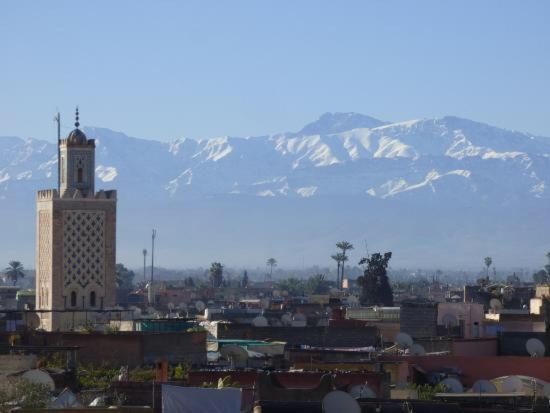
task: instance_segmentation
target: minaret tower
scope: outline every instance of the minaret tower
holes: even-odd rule
[[[36,309],[45,311],[39,313],[42,328],[49,331],[56,330],[65,331],[77,329],[102,314],[98,311],[114,307],[116,299],[115,272],[116,252],[116,191],[95,191],[95,140],[87,138],[84,132],[79,129],[79,112],[77,107],[75,127],[66,138],[59,140],[60,167],[59,172],[59,191],[55,189],[39,190],[37,196],[36,284]]]

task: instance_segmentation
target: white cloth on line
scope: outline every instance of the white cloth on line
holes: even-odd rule
[[[176,386],[162,384],[162,413],[240,413],[241,401],[241,389],[235,388],[224,388],[220,389]]]

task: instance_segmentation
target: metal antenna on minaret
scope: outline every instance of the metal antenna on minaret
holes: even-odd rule
[[[61,119],[59,111],[58,111],[54,118],[54,120],[57,124],[57,153],[58,157],[57,161],[58,171],[58,183],[57,187],[58,189],[58,193],[60,190],[60,183],[61,179],[60,174],[61,168],[60,161],[61,163],[60,150],[61,133],[60,131],[61,123]]]
[[[153,283],[154,275],[154,247],[156,235],[156,231],[154,228],[152,231],[152,241],[151,260],[151,284]]]

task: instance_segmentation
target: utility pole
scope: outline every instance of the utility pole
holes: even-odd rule
[[[146,263],[147,249],[143,249],[142,254],[143,252],[143,262],[144,264],[143,269],[144,281],[146,284]]]
[[[154,278],[154,247],[156,235],[156,231],[154,228],[152,231],[152,240],[151,259],[151,278],[150,280],[152,285]]]
[[[58,192],[60,191],[61,171],[61,167],[60,162],[61,164],[60,149],[60,142],[61,138],[60,125],[61,120],[59,111],[57,113],[54,118],[54,120],[57,124],[57,151],[58,157],[57,161],[58,165],[58,182],[57,189],[58,187]]]

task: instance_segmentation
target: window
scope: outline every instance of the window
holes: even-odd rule
[[[91,291],[93,292],[90,292],[90,305],[91,307],[95,307],[96,305],[96,295],[95,291]]]
[[[83,183],[83,170],[82,168],[78,168],[77,171],[77,182],[79,183]]]
[[[71,292],[71,296],[70,300],[71,304],[72,307],[76,307],[77,303],[77,296],[75,291]]]

